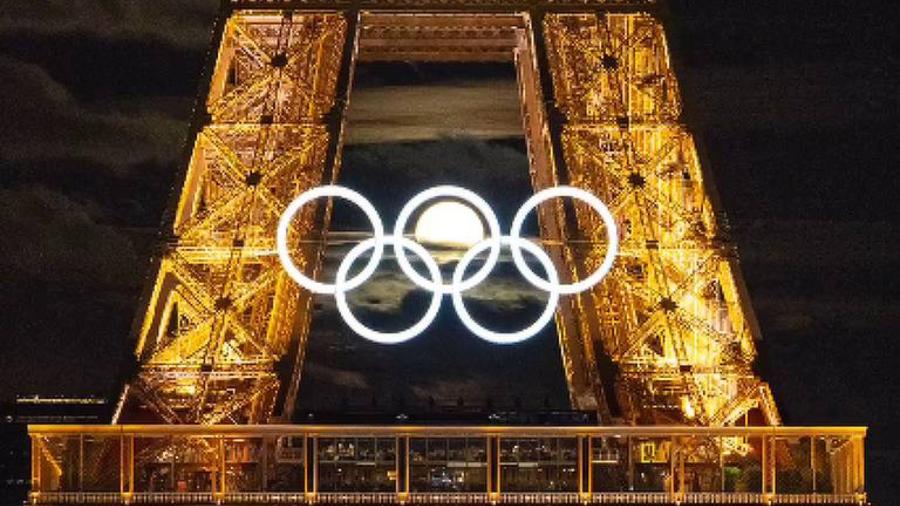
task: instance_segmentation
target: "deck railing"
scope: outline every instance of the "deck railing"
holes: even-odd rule
[[[32,448],[32,488],[29,499],[35,504],[402,504],[577,504],[600,503],[643,504],[865,504],[864,459],[865,427],[671,427],[329,426],[281,425],[233,426],[29,426]]]

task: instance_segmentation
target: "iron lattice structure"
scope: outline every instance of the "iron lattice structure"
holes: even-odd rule
[[[769,389],[752,371],[758,333],[709,182],[701,168],[691,134],[679,121],[682,106],[661,23],[645,10],[649,3],[595,0],[574,2],[444,0],[440,2],[419,1],[303,2],[226,2],[207,97],[175,210],[166,225],[169,234],[137,333],[138,372],[122,393],[115,422],[212,423],[257,423],[289,418],[301,373],[310,317],[310,297],[289,281],[273,254],[276,222],[289,201],[303,190],[335,179],[340,165],[341,135],[353,69],[357,61],[400,60],[455,61],[510,61],[516,63],[533,186],[538,189],[566,182],[589,190],[603,198],[619,221],[621,254],[611,275],[591,292],[563,300],[556,316],[561,350],[573,408],[597,410],[604,421],[620,418],[629,423],[719,425],[745,424],[750,412],[759,412],[756,423],[781,423]],[[576,279],[599,262],[605,250],[603,225],[586,207],[555,204],[538,209],[541,235],[564,278]],[[329,208],[309,206],[291,231],[296,263],[314,276],[320,262],[320,240],[328,225]]]
[[[560,137],[570,184],[590,189],[608,203],[622,230],[621,252],[613,274],[592,293],[577,300],[584,336],[594,334],[611,360],[618,366],[616,394],[626,416],[639,423],[697,423],[703,425],[731,425],[753,408],[761,411],[769,425],[780,422],[769,388],[751,372],[758,332],[737,265],[735,252],[728,240],[710,186],[700,165],[692,136],[680,122],[681,104],[662,25],[650,15],[548,15],[544,22],[556,106],[566,119]],[[578,236],[593,242],[602,238],[602,224],[585,205],[576,207]],[[602,260],[603,249],[591,248],[572,254],[575,270],[590,270]]]
[[[268,419],[280,384],[275,365],[304,346],[291,338],[306,335],[297,317],[305,313],[310,301],[286,275],[273,255],[276,224],[286,205],[300,192],[324,181],[329,137],[327,115],[333,108],[346,23],[341,14],[283,16],[279,13],[236,13],[231,16],[225,25],[205,107],[209,122],[197,134],[171,226],[172,237],[162,256],[139,334],[136,352],[141,364],[137,378],[126,387],[118,417],[141,419],[147,417],[168,423],[246,423]],[[297,252],[300,266],[315,263],[315,250]],[[312,233],[313,215],[307,215],[299,235]]]

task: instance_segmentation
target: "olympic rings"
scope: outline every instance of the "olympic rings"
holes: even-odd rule
[[[292,201],[280,218],[277,229],[276,242],[277,250],[281,262],[290,277],[300,285],[315,293],[324,294],[334,294],[340,291],[351,290],[359,286],[369,278],[375,271],[383,253],[384,245],[384,229],[380,217],[372,204],[364,196],[350,189],[335,185],[327,185],[308,190]],[[341,286],[337,283],[329,285],[318,282],[306,276],[296,267],[288,251],[287,244],[288,228],[293,217],[303,205],[320,197],[339,197],[350,201],[359,206],[371,223],[373,228],[373,237],[376,241],[376,247],[369,262],[359,274]]]
[[[383,344],[396,344],[409,340],[424,331],[433,321],[436,317],[441,305],[442,293],[433,290],[431,302],[424,316],[414,325],[403,331],[389,333],[372,330],[357,320],[349,308],[346,298],[346,291],[341,290],[334,294],[338,310],[349,327],[362,337]],[[401,236],[389,236],[382,239],[383,246],[392,244],[401,248],[409,248],[425,262],[434,284],[441,284],[441,274],[438,265],[425,248],[413,241]],[[345,282],[352,264],[365,250],[374,249],[378,246],[377,240],[373,237],[362,242],[351,249],[339,266],[336,276],[335,285],[342,286]]]
[[[381,219],[373,205],[359,193],[341,186],[329,185],[307,190],[291,202],[279,220],[276,239],[278,256],[288,275],[300,285],[314,293],[334,295],[339,313],[351,329],[364,338],[383,344],[397,344],[413,338],[425,330],[436,319],[443,295],[450,295],[455,310],[463,325],[475,335],[489,342],[504,344],[521,342],[535,335],[553,318],[560,296],[574,294],[588,289],[600,282],[609,272],[615,260],[618,247],[618,232],[614,218],[606,206],[596,197],[582,189],[566,186],[553,187],[537,192],[522,205],[516,213],[508,236],[501,235],[499,222],[490,206],[474,192],[457,186],[439,186],[428,189],[414,196],[401,210],[392,235],[385,235]],[[608,244],[605,257],[599,268],[588,277],[570,284],[562,284],[551,258],[537,245],[521,237],[521,230],[527,215],[541,203],[555,197],[569,197],[583,201],[599,214],[606,226]],[[372,237],[351,248],[339,266],[334,284],[317,282],[302,273],[293,262],[288,250],[287,237],[291,221],[304,204],[321,197],[339,197],[350,201],[358,206],[371,222],[373,233]],[[384,247],[392,244],[400,268],[414,284],[432,293],[431,302],[424,316],[409,328],[396,332],[381,332],[366,327],[351,313],[345,293],[357,288],[372,276],[383,256]],[[549,295],[545,309],[532,324],[518,331],[504,333],[491,330],[474,321],[464,304],[463,293],[483,282],[498,262],[502,245],[510,248],[514,263],[526,280]],[[462,200],[479,210],[491,235],[466,251],[455,268],[450,285],[443,282],[438,264],[425,248],[404,236],[404,229],[414,211],[425,202],[440,197],[448,197]],[[406,256],[407,249],[421,257],[429,272],[430,280],[417,273]],[[347,279],[352,263],[370,248],[373,254],[365,266],[354,278]],[[534,273],[524,260],[522,249],[535,256],[548,275],[546,280]],[[490,250],[483,266],[468,279],[464,279],[466,269],[476,257],[486,249]]]
[[[457,314],[464,325],[478,337],[497,344],[511,344],[523,341],[531,337],[537,333],[553,318],[560,295],[559,290],[548,290],[549,295],[545,309],[539,318],[526,328],[515,332],[503,333],[492,331],[474,321],[465,307],[461,290],[452,291],[452,302]],[[501,244],[507,244],[512,248],[524,248],[534,255],[540,262],[548,274],[552,283],[558,284],[558,275],[550,257],[540,247],[524,239],[505,236],[500,239]],[[455,268],[453,276],[453,283],[458,284],[461,280],[467,266],[482,250],[493,245],[495,241],[488,239],[477,244],[466,252]]]
[[[522,226],[528,213],[541,203],[555,197],[571,197],[585,202],[599,214],[606,226],[608,245],[606,254],[603,261],[594,273],[578,282],[570,284],[560,284],[551,280],[549,283],[535,274],[526,264],[519,248],[519,242],[513,240],[510,244],[513,259],[516,266],[525,278],[535,286],[545,291],[557,290],[562,294],[569,295],[585,291],[602,280],[608,273],[614,262],[618,247],[618,232],[614,218],[606,206],[598,198],[586,191],[575,187],[561,186],[544,189],[536,193],[525,202],[517,212],[513,219],[510,232],[511,237],[519,240]]]
[[[454,186],[438,186],[426,190],[416,195],[400,210],[394,230],[394,237],[404,236],[405,225],[415,209],[428,200],[440,197],[453,197],[465,201],[475,207],[482,215],[487,222],[490,235],[490,252],[488,258],[482,268],[474,275],[465,282],[461,280],[450,285],[443,284],[439,279],[437,283],[432,283],[425,279],[413,269],[399,243],[394,243],[395,254],[401,269],[415,284],[424,289],[438,292],[442,294],[449,294],[467,290],[481,283],[489,274],[499,259],[500,251],[500,225],[491,207],[480,196],[469,190]]]

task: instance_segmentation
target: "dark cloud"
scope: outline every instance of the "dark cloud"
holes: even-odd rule
[[[752,73],[742,66],[701,66],[684,73],[683,81],[689,85],[691,100],[703,106],[696,109],[694,126],[715,129],[765,128],[771,131],[789,131],[812,127],[822,129],[862,122],[882,123],[892,119],[894,112],[881,105],[894,100],[895,83],[890,83],[882,74],[885,70],[864,61],[856,61],[844,66],[836,67],[833,62],[796,62],[791,64],[765,66]],[[740,98],[736,98],[728,92],[741,89]]]
[[[329,384],[342,389],[357,390],[370,390],[370,386],[366,374],[359,371],[350,371],[338,369],[320,364],[311,359],[304,363],[304,374],[316,379],[326,384]]]
[[[92,0],[75,2],[64,0],[8,0],[0,8],[0,32],[27,32],[45,35],[65,33],[89,34],[109,40],[132,39],[147,39],[188,47],[204,47],[208,44],[211,22],[220,4],[217,0],[188,0],[116,1]]]
[[[0,236],[5,237],[0,247],[0,263],[7,274],[49,281],[92,286],[134,286],[136,282],[134,266],[140,262],[129,237],[119,228],[103,224],[102,211],[90,203],[78,203],[61,194],[39,187],[0,191]]]
[[[193,96],[206,52],[200,48],[195,49],[152,41],[137,39],[110,40],[99,36],[81,33],[39,34],[31,32],[0,33],[0,45],[6,53],[21,61],[40,66],[56,81],[67,88],[70,94],[79,101],[105,106],[112,104],[124,106],[132,102],[141,103],[153,98],[153,112],[170,114],[184,120],[190,111],[190,100]]]
[[[755,309],[761,320],[766,340],[782,341],[811,332],[821,332],[820,338],[824,341],[833,337],[822,329],[839,326],[851,333],[869,333],[872,337],[859,343],[862,347],[878,345],[877,339],[889,329],[900,327],[900,282],[894,274],[900,270],[900,259],[896,246],[900,241],[900,229],[895,224],[885,222],[759,221],[734,229],[743,269]]]
[[[896,50],[898,39],[897,18],[886,2],[871,1],[822,3],[811,0],[771,3],[762,8],[749,2],[699,2],[695,0],[666,1],[668,36],[684,102],[685,118],[690,128],[699,134],[706,167],[712,172],[724,198],[722,204],[736,222],[757,219],[790,221],[800,219],[843,221],[880,221],[900,218],[893,196],[900,192],[900,181],[893,173],[900,157],[895,140],[900,134],[897,121],[900,99],[896,93],[900,71]]]
[[[0,106],[7,115],[0,129],[0,158],[8,162],[59,159],[85,159],[120,170],[128,166],[151,159],[172,160],[177,152],[185,133],[185,124],[151,109],[139,109],[123,112],[108,104],[92,107],[74,100],[67,89],[51,78],[41,67],[0,56],[0,73],[6,77],[0,82]]]
[[[134,245],[136,239],[121,228],[105,224],[104,211],[89,202],[77,202],[57,192],[39,187],[18,187],[14,189],[0,189],[0,289],[0,330],[0,370],[4,371],[4,381],[0,381],[0,398],[31,392],[74,394],[112,391],[121,358],[127,346],[127,328],[132,317],[137,293],[147,265],[146,250],[138,252]]]

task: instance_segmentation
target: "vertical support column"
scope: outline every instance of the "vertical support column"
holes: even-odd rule
[[[36,502],[41,490],[41,447],[38,436],[34,434],[30,434],[31,442],[31,492],[30,496],[32,504]]]
[[[311,449],[312,459],[311,458],[312,476],[313,479],[312,484],[312,495],[314,499],[317,496],[319,487],[318,464],[318,436],[313,436]]]
[[[354,10],[344,12],[347,24],[343,52],[336,87],[334,105],[327,118],[327,127],[329,135],[329,145],[326,153],[323,179],[334,183],[337,178],[340,166],[346,108],[349,102],[358,43],[359,23],[360,12]]]
[[[627,437],[626,439],[628,474],[627,472],[628,484],[628,491],[634,491],[634,470],[633,457],[634,455],[633,440],[631,437]]]
[[[725,492],[725,487],[726,479],[725,481],[724,460],[724,438],[719,437],[721,438],[717,438],[718,442],[717,446],[718,450],[718,459],[720,482],[719,488],[719,492]]]
[[[677,463],[676,468],[679,478],[677,484],[677,488],[676,492],[680,501],[684,501],[685,487],[685,467],[686,455],[684,449],[686,445],[682,445],[682,440],[680,437],[675,439],[677,446]]]
[[[317,446],[317,440],[314,436],[306,435],[304,439],[304,488],[306,501],[310,503],[314,502],[317,489],[317,464],[316,460]]]
[[[844,493],[851,493],[855,492],[856,476],[856,460],[857,454],[855,442],[851,437],[844,446],[843,452],[845,457],[842,461],[844,470],[845,482]]]
[[[486,460],[485,464],[486,480],[486,488],[485,492],[490,496],[494,491],[493,484],[493,469],[492,465],[493,459],[492,441],[490,437],[485,438]]]
[[[126,460],[125,451],[125,439],[124,435],[120,433],[119,438],[119,492],[121,497],[125,498],[126,465],[125,458]]]
[[[774,436],[770,436],[770,449],[769,470],[770,476],[771,492],[773,495],[777,494],[777,454],[776,450],[777,440]]]
[[[576,475],[579,498],[584,497],[584,473],[583,471],[584,467],[583,463],[585,457],[583,447],[583,436],[580,435],[576,437]]]
[[[400,455],[403,444],[402,443],[403,437],[395,437],[395,492],[398,497],[398,500],[403,491],[402,483],[403,479],[401,468],[401,459]],[[377,446],[377,439],[376,444]]]
[[[851,492],[854,452],[851,444],[849,443],[843,446],[841,450],[842,457],[841,468],[842,466],[841,476],[842,478],[841,493],[849,493]]]
[[[670,468],[669,473],[669,484],[667,492],[668,493],[670,502],[676,502],[676,492],[678,488],[676,481],[678,468],[679,452],[679,446],[676,437],[672,436],[670,439],[669,464]]]
[[[767,496],[775,495],[776,491],[776,480],[775,446],[776,440],[773,435],[766,434],[762,436],[763,440],[763,445],[762,484],[763,494]]]
[[[846,489],[848,494],[854,492],[856,473],[856,449],[851,440],[848,450],[847,471],[847,485]]]
[[[768,492],[768,437],[764,435],[761,438],[761,487],[760,492],[765,496]]]
[[[268,491],[268,454],[270,437],[265,436],[260,439],[261,462],[260,460],[261,470],[261,491]]]
[[[335,90],[335,98],[333,106],[324,118],[328,139],[322,174],[322,184],[334,184],[339,174],[346,108],[349,101],[356,55],[359,30],[359,10],[349,10],[343,12],[347,24],[344,35],[343,50]],[[286,390],[282,417],[286,420],[292,420],[300,385],[306,346],[306,342],[300,342],[295,353],[293,369],[289,385]],[[330,204],[322,207],[323,211],[316,214],[315,222],[320,231],[327,232],[330,221]],[[325,249],[319,246],[315,259],[316,265],[321,265]],[[300,315],[295,322],[295,328],[302,318],[309,318],[309,315]]]
[[[488,499],[492,502],[498,502],[501,491],[501,485],[500,478],[502,473],[501,469],[500,452],[500,440],[499,436],[489,436],[487,442],[487,457],[488,461],[487,465],[488,475]]]
[[[859,493],[864,493],[865,489],[865,436],[854,437],[853,441],[856,452],[855,467],[857,471],[857,478],[854,492]]]
[[[397,499],[400,504],[405,503],[409,497],[409,436],[400,436],[396,438],[395,456],[396,476],[396,489]]]
[[[569,183],[569,177],[562,142],[562,135],[566,118],[556,105],[544,26],[545,10],[533,8],[528,17],[529,32],[517,49],[517,66],[523,110],[524,127],[528,146],[532,183],[536,191],[545,187]],[[608,398],[596,367],[595,341],[591,335],[583,335],[579,319],[586,317],[577,307],[580,299],[576,297],[558,306],[556,319],[559,330],[559,340],[571,403],[575,408],[596,411],[602,422],[607,423],[611,420]],[[563,240],[577,228],[573,227],[572,217],[565,213],[565,207],[561,208],[562,214],[547,211],[546,206],[544,210],[536,209],[542,239],[554,241]],[[577,267],[568,248],[552,248],[550,252],[554,262],[560,267],[560,272],[570,272],[569,266]]]
[[[79,433],[79,437],[78,476],[78,491],[84,491],[83,482],[84,456],[84,435]]]
[[[134,434],[123,434],[120,434],[120,456],[119,460],[120,464],[120,495],[124,504],[130,504],[134,491]]]
[[[594,468],[595,464],[593,451],[595,436],[589,436],[588,445],[587,465],[588,481],[588,490],[589,496],[592,500],[595,491],[594,478]],[[601,441],[601,449],[603,445]]]
[[[591,462],[591,448],[590,446],[591,438],[587,435],[578,436],[578,450],[577,454],[578,464],[578,469],[577,473],[578,479],[578,490],[581,501],[586,503],[590,500],[591,492],[591,474],[590,470]]]
[[[215,494],[217,501],[223,501],[226,491],[226,479],[225,464],[226,458],[225,451],[224,438],[219,436],[218,441],[218,457],[219,479],[219,487]]]
[[[134,448],[134,442],[135,436],[131,434],[127,437],[128,445],[127,447],[128,451],[128,468],[127,466],[128,474],[128,484],[127,491],[129,498],[133,497],[135,484],[135,471],[134,467],[135,463]]]
[[[839,458],[839,453],[834,451],[831,447],[830,441],[826,443],[826,450],[831,454],[828,463],[830,470],[830,476],[832,489],[833,493],[840,493],[840,480],[839,476],[841,465]]]
[[[846,445],[845,447],[840,448],[834,453],[832,458],[836,463],[834,476],[835,488],[835,492],[838,493],[843,494],[848,492],[847,481],[847,475],[850,465],[850,452]]]
[[[536,10],[531,13],[532,36],[534,43],[534,54],[536,59],[538,73],[548,128],[550,134],[551,154],[555,167],[558,184],[568,184],[568,175],[562,143],[562,133],[565,121],[563,114],[556,106],[554,98],[553,83],[547,51],[548,50],[543,29],[546,12],[542,10]]]
[[[812,493],[817,493],[817,481],[816,458],[816,436],[810,434],[809,438],[810,450],[810,459],[809,463],[810,467],[812,483],[811,482],[812,489]]]
[[[342,139],[346,108],[349,102],[350,93],[357,49],[359,22],[359,12],[355,10],[349,10],[342,13],[346,21],[346,30],[344,35],[343,50],[341,56],[340,68],[337,78],[334,104],[325,117],[325,125],[329,136],[323,171],[323,181],[335,182],[339,171],[341,155]]]

